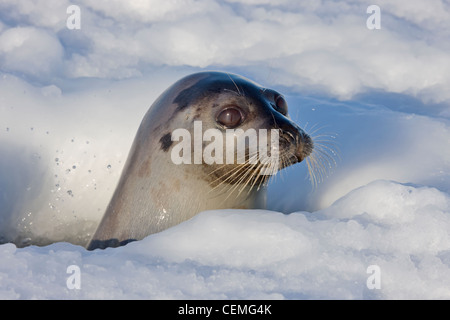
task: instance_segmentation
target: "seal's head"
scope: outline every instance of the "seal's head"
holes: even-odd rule
[[[166,152],[177,153],[179,148],[172,150],[172,146],[176,145],[172,129],[174,126],[189,131],[189,136],[194,137],[191,141],[191,151],[198,153],[192,156],[183,154],[184,163],[200,163],[204,165],[202,169],[212,180],[212,185],[222,182],[226,184],[232,184],[258,181],[266,182],[269,176],[278,170],[303,160],[310,154],[313,148],[312,140],[303,130],[290,120],[287,103],[283,95],[273,90],[264,88],[245,78],[227,73],[213,72],[193,74],[180,81],[189,83],[173,95],[174,110],[171,117],[171,124],[160,137],[161,149]],[[245,157],[238,154],[239,142],[246,138],[248,142],[245,146]],[[261,143],[267,148],[267,152],[269,156],[264,164],[261,158]],[[278,146],[271,146],[272,135],[275,129],[278,134]],[[228,158],[230,150],[230,134],[234,137],[234,144],[237,148],[231,149],[233,156]],[[202,149],[195,144],[195,138],[202,143]],[[233,171],[237,174],[230,175]],[[267,133],[267,137],[261,136]]]
[[[263,208],[265,204],[265,186],[269,177],[277,171],[305,159],[312,152],[313,143],[310,137],[290,119],[285,98],[278,92],[262,87],[247,79],[233,74],[218,72],[201,72],[183,78],[167,89],[154,103],[145,116],[138,131],[119,183],[102,221],[88,248],[116,246],[168,228],[190,218],[201,211],[228,208]]]

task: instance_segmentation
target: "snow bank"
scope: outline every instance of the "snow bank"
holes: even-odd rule
[[[450,196],[433,188],[409,186],[389,181],[379,180],[353,191],[326,209],[312,213],[298,212],[287,215],[277,212],[258,210],[228,210],[203,212],[187,222],[124,247],[89,252],[80,247],[65,243],[59,243],[44,247],[28,247],[20,250],[11,244],[0,245],[0,297],[11,299],[129,299],[324,299],[450,299]],[[67,283],[76,273],[66,271],[71,264],[80,267],[79,289],[69,289]],[[380,288],[369,289],[367,283],[372,275],[369,266],[379,266]]]

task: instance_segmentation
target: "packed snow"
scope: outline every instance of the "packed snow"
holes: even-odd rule
[[[0,297],[14,299],[72,299],[135,299],[323,299],[403,299],[441,299],[450,297],[450,235],[450,196],[434,188],[409,186],[385,180],[378,180],[353,191],[326,209],[311,213],[299,212],[286,215],[279,212],[256,210],[227,210],[203,212],[187,222],[124,247],[90,252],[81,247],[65,243],[59,243],[44,247],[29,247],[19,250],[12,244],[1,245],[1,282]],[[378,265],[380,272],[380,288],[369,289],[367,282],[372,274],[368,267]],[[71,288],[67,284],[75,274],[67,269],[74,265],[79,267],[78,288]]]
[[[0,292],[1,299],[450,299],[450,94],[450,6],[444,1],[378,1],[382,16],[380,30],[367,30],[366,1],[325,1],[315,4],[286,1],[146,1],[127,3],[120,1],[5,1],[0,2],[0,241]],[[237,73],[285,94],[292,120],[334,150],[315,187],[304,162],[278,172],[269,185],[267,210],[220,210],[203,212],[180,225],[119,248],[89,251],[83,247],[93,233],[113,192],[142,117],[156,97],[177,79],[192,72],[213,69]],[[69,30],[66,24],[70,4],[80,5],[81,29]]]

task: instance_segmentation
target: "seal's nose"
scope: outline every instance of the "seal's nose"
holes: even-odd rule
[[[303,160],[311,154],[314,146],[313,141],[309,135],[304,132],[300,128],[300,134],[296,137],[298,137],[296,147],[296,156],[299,162],[303,161]]]
[[[301,128],[291,121],[290,120],[283,123],[278,123],[281,130],[285,139],[283,139],[287,145],[291,145],[287,148],[291,149],[294,157],[299,162],[303,161],[307,157],[312,153],[314,145],[313,141],[309,135],[304,132]]]
[[[290,150],[290,155],[293,161],[301,162],[312,153],[314,145],[313,141],[310,136],[301,129],[298,125],[288,118],[284,116],[279,113],[274,113],[272,117],[274,121],[273,125],[282,131],[280,133],[281,140],[280,138],[281,147],[286,149],[284,150]]]

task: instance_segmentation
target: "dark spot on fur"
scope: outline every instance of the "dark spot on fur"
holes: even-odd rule
[[[175,112],[179,112],[185,109],[196,97],[198,93],[195,89],[194,85],[192,86],[187,88],[181,91],[173,101],[173,103],[178,104],[178,107],[177,107]]]
[[[190,105],[206,96],[208,96],[212,93],[220,94],[227,85],[228,80],[214,80],[214,76],[210,76],[200,80],[193,85],[183,90],[174,98],[173,103],[178,105],[175,111],[175,113],[179,112],[185,109]]]
[[[123,246],[131,242],[136,241],[138,240],[134,239],[129,239],[121,241],[115,238],[111,238],[113,239],[103,240],[94,240],[90,243],[88,248],[86,249],[88,250],[101,249],[105,249],[109,247],[118,247]]]
[[[160,140],[162,151],[163,149],[166,153],[172,144],[174,142],[171,139],[171,133],[168,133],[163,136],[162,137]]]

